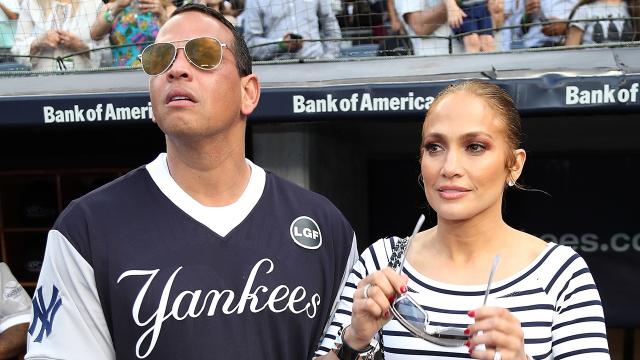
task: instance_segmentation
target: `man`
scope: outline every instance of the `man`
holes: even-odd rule
[[[445,3],[440,0],[395,0],[395,6],[398,17],[402,21],[407,35],[415,37],[411,39],[413,48],[414,54],[422,56],[433,55],[442,55],[462,52],[460,41],[455,38],[448,39],[454,35],[447,23],[447,16]],[[419,38],[419,36],[432,36],[432,38]],[[451,43],[451,52],[449,47]]]
[[[525,6],[519,8],[520,12],[517,15],[521,25],[521,30],[524,34],[523,39],[524,46],[528,48],[543,47],[549,47],[563,45],[564,36],[567,29],[567,20],[572,10],[578,2],[577,0],[525,0]]]
[[[188,5],[178,9],[160,30],[155,43],[142,53],[143,70],[150,75],[149,86],[155,121],[166,136],[167,152],[154,161],[73,202],[60,216],[49,235],[37,292],[38,310],[31,326],[26,359],[304,359],[313,356],[356,252],[353,229],[327,199],[291,184],[245,159],[244,143],[246,120],[258,103],[260,88],[256,75],[251,73],[251,59],[243,39],[222,15],[202,5]]]
[[[330,0],[286,0],[273,4],[271,0],[247,0],[242,17],[244,34],[252,56],[256,60],[286,59],[333,58],[339,56],[341,34],[338,22],[332,9]],[[318,41],[323,39],[327,41]]]
[[[15,278],[8,267],[4,262],[0,262],[0,289],[2,293],[0,300],[0,359],[10,359],[24,352],[26,346],[27,330],[29,322],[31,318],[31,301],[29,296],[20,284]]]

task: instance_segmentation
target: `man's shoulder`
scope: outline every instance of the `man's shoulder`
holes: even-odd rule
[[[273,190],[279,193],[288,194],[294,196],[301,201],[309,202],[310,201],[319,204],[325,204],[328,206],[334,207],[330,200],[324,196],[311,190],[305,188],[272,172],[265,170],[267,178],[267,182],[273,187]]]
[[[303,212],[309,215],[319,216],[325,219],[330,219],[342,223],[350,228],[350,225],[342,213],[329,199],[322,195],[313,191],[306,189],[301,186],[279,176],[266,170],[267,178],[267,182],[265,190],[271,199],[277,199],[278,204],[286,204],[289,210],[296,212]]]
[[[123,204],[140,196],[141,190],[147,186],[150,178],[144,167],[139,167],[120,177],[119,177],[100,186],[86,194],[70,202],[70,203],[60,215],[56,223],[76,217],[81,213],[96,210],[107,212],[113,211]]]

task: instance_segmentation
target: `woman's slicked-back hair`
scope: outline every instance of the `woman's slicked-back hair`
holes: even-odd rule
[[[219,12],[211,8],[201,4],[195,4],[191,3],[180,7],[173,12],[172,17],[185,12],[194,11],[209,15],[220,22],[232,32],[233,36],[233,44],[230,44],[230,50],[234,55],[236,59],[236,67],[241,77],[248,75],[252,73],[252,60],[246,43],[243,37],[231,23]]]
[[[507,157],[506,167],[511,168],[515,163],[515,156],[513,151],[520,147],[522,139],[521,118],[514,102],[510,95],[503,89],[499,86],[485,81],[473,79],[460,82],[450,85],[440,92],[430,106],[430,109],[434,109],[442,99],[452,94],[462,92],[476,96],[486,102],[489,106],[504,123],[507,142],[511,151],[508,152]],[[426,115],[425,122],[429,120],[430,110]]]

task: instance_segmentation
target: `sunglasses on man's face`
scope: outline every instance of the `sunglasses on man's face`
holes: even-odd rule
[[[412,335],[438,345],[448,347],[457,347],[462,346],[469,340],[470,336],[464,333],[464,329],[452,327],[442,327],[430,325],[428,314],[422,308],[407,292],[394,300],[390,309],[396,320],[408,330]],[[412,234],[407,240],[398,268],[396,270],[398,274],[401,274],[409,247],[411,242],[424,222],[424,215],[421,215]],[[487,298],[496,268],[500,258],[496,256],[493,262],[488,281],[487,287],[485,292],[483,305],[486,305]]]
[[[157,76],[167,71],[172,65],[177,57],[178,49],[183,49],[186,57],[190,63],[199,69],[204,70],[213,70],[221,63],[223,54],[223,48],[229,47],[214,37],[201,37],[193,39],[154,43],[146,47],[139,56],[142,66],[143,71],[150,76]],[[175,43],[185,42],[184,46],[180,47],[176,46]]]

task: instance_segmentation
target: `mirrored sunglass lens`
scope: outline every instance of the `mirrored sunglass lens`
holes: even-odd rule
[[[186,43],[185,48],[185,52],[191,61],[194,64],[204,70],[210,70],[215,68],[221,62],[222,54],[222,46],[217,40],[210,38],[196,38],[198,39],[193,39]]]
[[[149,46],[144,50],[141,57],[143,69],[148,75],[158,75],[167,69],[174,57],[176,49],[171,43],[157,43]]]
[[[405,320],[418,329],[425,330],[426,317],[424,313],[407,297],[403,297],[394,302],[394,306],[396,310]]]
[[[445,346],[462,346],[469,338],[469,336],[464,334],[464,330],[457,328],[445,328],[438,331],[439,335]]]

